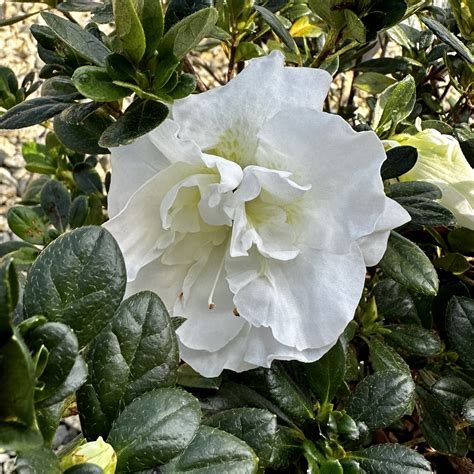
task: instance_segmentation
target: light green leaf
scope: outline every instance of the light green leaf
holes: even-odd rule
[[[81,94],[97,102],[112,102],[123,98],[130,94],[129,90],[114,84],[108,74],[105,68],[93,66],[83,66],[76,69],[72,76],[73,83]]]

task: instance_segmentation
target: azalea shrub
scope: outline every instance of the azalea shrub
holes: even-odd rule
[[[472,111],[474,88],[474,7],[471,1],[357,0],[220,1],[161,0],[45,0],[31,29],[43,67],[19,79],[9,67],[0,67],[0,129],[11,130],[42,124],[48,130],[43,140],[22,143],[23,159],[34,177],[6,218],[15,239],[0,244],[0,449],[15,457],[16,473],[235,473],[282,472],[315,474],[473,472],[474,376],[474,191]],[[82,433],[58,452],[51,447],[62,418],[79,414]],[[26,18],[22,16],[3,20],[4,28]]]

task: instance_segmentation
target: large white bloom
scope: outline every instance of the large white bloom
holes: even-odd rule
[[[385,197],[379,171],[385,156],[382,144],[373,132],[357,133],[340,117],[321,112],[332,77],[323,70],[284,67],[282,54],[276,52],[254,61],[228,85],[174,102],[171,117],[147,136],[112,152],[113,177],[109,197],[109,211],[112,218],[106,225],[118,241],[125,257],[129,280],[128,293],[149,289],[159,294],[173,315],[187,318],[177,332],[180,341],[182,358],[203,375],[215,376],[225,368],[241,371],[258,366],[269,366],[273,359],[315,361],[333,346],[353,315],[363,288],[366,265],[375,265],[384,254],[390,229],[409,221],[409,216],[397,203]]]
[[[436,185],[442,190],[442,197],[440,203],[452,211],[456,218],[459,225],[474,230],[474,171],[465,157],[458,142],[454,137],[442,134],[434,129],[426,129],[413,135],[405,134],[398,135],[387,141],[389,146],[408,145],[418,149],[418,160],[414,167],[399,179],[403,181],[412,181],[417,180],[426,181]]]

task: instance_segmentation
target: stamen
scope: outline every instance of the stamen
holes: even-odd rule
[[[216,305],[213,301],[214,294],[223,269],[224,267],[225,260],[225,256],[226,254],[224,253],[215,278],[208,300],[208,306],[209,310],[211,310],[215,309]]]

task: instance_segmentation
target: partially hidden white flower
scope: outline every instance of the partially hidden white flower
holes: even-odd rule
[[[109,196],[110,221],[106,225],[117,240],[124,254],[129,278],[128,294],[149,288],[160,295],[173,315],[187,318],[178,330],[182,358],[204,376],[216,376],[225,368],[240,371],[271,364],[274,359],[316,361],[333,346],[354,314],[363,289],[366,265],[375,265],[383,256],[390,230],[408,221],[410,216],[396,203],[385,197],[379,171],[385,155],[382,144],[373,132],[356,133],[341,117],[321,112],[331,81],[330,75],[323,70],[284,67],[282,54],[275,52],[266,57],[254,60],[228,85],[177,101],[172,105],[172,116],[152,132],[129,145],[112,151],[112,181]]]
[[[474,171],[464,156],[458,141],[452,136],[442,134],[434,129],[426,129],[413,135],[405,134],[396,135],[387,142],[389,146],[406,145],[415,147],[418,151],[418,160],[414,167],[407,173],[400,177],[400,181],[414,181],[419,180],[429,182],[438,186],[442,192],[440,203],[453,212],[459,225],[474,230]]]

